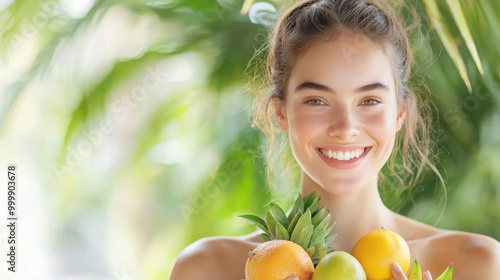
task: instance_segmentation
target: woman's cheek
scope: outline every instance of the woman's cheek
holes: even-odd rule
[[[290,127],[294,127],[294,130],[302,134],[306,134],[307,135],[312,132],[318,132],[323,130],[325,119],[321,114],[314,114],[301,112],[303,113],[295,114],[290,119],[290,124],[289,122]]]
[[[378,148],[382,152],[384,159],[389,157],[394,145],[395,137],[397,132],[396,121],[396,115],[388,112],[382,112],[379,114],[375,114],[370,117],[368,117],[363,121],[366,133],[371,138],[377,143]]]
[[[394,135],[396,132],[396,123],[397,117],[396,112],[381,110],[381,111],[370,114],[363,116],[363,122],[367,127],[381,132],[384,131],[390,131],[394,130]]]

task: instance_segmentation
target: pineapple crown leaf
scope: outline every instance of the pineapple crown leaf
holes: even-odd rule
[[[264,219],[263,219],[259,216],[251,214],[243,214],[238,216],[239,217],[246,219],[254,223],[261,229],[269,235],[269,231],[268,231],[266,223]]]
[[[334,224],[330,226],[331,220],[331,216],[328,210],[325,206],[320,206],[321,197],[314,192],[304,196],[298,195],[293,204],[289,213],[287,215],[280,206],[272,202],[268,204],[269,211],[265,214],[263,218],[256,215],[247,214],[239,216],[256,224],[263,232],[258,235],[265,241],[277,239],[289,240],[296,243],[304,248],[311,258],[315,266],[322,257],[333,250],[329,245],[334,240],[335,236],[330,234]]]
[[[287,230],[282,224],[278,223],[276,225],[276,238],[278,239],[289,240],[290,238],[290,236]]]
[[[288,227],[287,229],[290,235],[292,233],[298,221],[302,215],[302,212],[298,211],[300,212],[297,212],[290,222]]]
[[[278,205],[274,203],[270,203],[269,206],[271,215],[274,217],[275,221],[281,223],[284,227],[288,227],[289,223],[289,220],[288,220],[286,215],[282,208],[278,206]]]
[[[267,212],[265,216],[265,222],[267,226],[267,230],[271,233],[271,237],[274,237],[276,234],[275,229],[276,225],[276,221],[270,212]]]
[[[289,214],[289,219],[290,217],[290,215],[292,215],[295,213],[302,212],[303,214],[304,210],[304,198],[299,195],[294,202],[294,203],[291,210]]]
[[[263,241],[268,241],[272,240],[270,236],[268,235],[270,234],[264,233],[260,233],[259,235]]]

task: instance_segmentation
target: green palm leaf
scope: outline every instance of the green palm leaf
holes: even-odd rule
[[[459,51],[455,41],[450,32],[448,27],[445,23],[443,19],[442,15],[435,0],[423,0],[426,10],[430,18],[431,22],[443,44],[447,52],[453,61],[459,72],[459,73],[467,87],[469,92],[472,92],[472,88],[469,77],[467,73],[466,67],[463,59]]]
[[[456,24],[464,40],[480,73],[484,75],[484,71],[473,39],[463,11],[460,2],[457,0],[447,0],[446,2],[450,9]]]

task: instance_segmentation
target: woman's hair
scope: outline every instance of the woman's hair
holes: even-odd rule
[[[394,150],[387,164],[388,172],[396,178],[401,186],[414,186],[425,168],[429,167],[438,175],[439,179],[443,182],[438,170],[429,158],[431,151],[431,117],[428,104],[421,102],[421,98],[409,88],[410,69],[413,61],[412,52],[404,25],[392,7],[382,1],[360,0],[306,0],[299,2],[290,8],[281,16],[276,25],[269,43],[266,72],[268,79],[267,90],[259,93],[254,109],[253,122],[254,126],[263,131],[270,141],[268,162],[282,152],[286,148],[282,137],[275,133],[277,127],[272,114],[272,102],[276,99],[283,101],[286,97],[286,85],[291,72],[298,58],[307,51],[310,46],[316,43],[336,39],[343,32],[366,38],[381,47],[388,56],[392,64],[396,85],[396,93],[399,106],[404,106],[406,113],[403,126],[398,133]]]

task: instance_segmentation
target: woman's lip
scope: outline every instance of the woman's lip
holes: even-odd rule
[[[321,153],[320,149],[316,149],[316,150],[320,157],[326,164],[335,169],[344,170],[348,170],[357,167],[364,159],[371,149],[371,147],[366,147],[360,146],[360,148],[364,148],[365,149],[363,154],[357,158],[353,158],[349,160],[339,160],[331,158],[330,158],[322,153]],[[349,149],[353,148],[353,146],[349,146]],[[349,150],[344,150],[347,151],[351,151]]]

